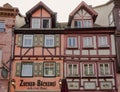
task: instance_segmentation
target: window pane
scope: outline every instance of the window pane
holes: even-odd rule
[[[4,32],[5,30],[5,22],[1,21],[3,22],[0,22],[0,32]]]
[[[43,28],[49,28],[50,26],[49,27],[50,23],[49,19],[43,19]]]
[[[32,18],[32,28],[40,28],[40,19],[38,18]]]
[[[99,41],[99,46],[108,46],[108,44],[107,37],[105,36],[101,36],[100,38],[99,36],[98,43]]]
[[[45,35],[45,47],[54,47],[54,35]]]
[[[33,45],[33,35],[24,35],[23,40],[23,47],[32,47]]]
[[[55,63],[44,63],[44,76],[55,76]]]
[[[79,21],[75,21],[75,27],[80,28],[82,27],[82,21],[78,20]]]
[[[69,75],[73,74],[72,73],[72,65],[69,65],[68,69],[69,71]]]
[[[92,47],[93,46],[92,41],[92,37],[84,37],[83,40],[83,47]]]
[[[25,63],[27,64],[22,64],[22,76],[32,76],[32,70],[33,72],[32,68],[33,70],[33,65],[30,63]]]
[[[68,38],[67,42],[68,40],[67,44],[68,42],[68,47],[74,48],[77,47],[77,38],[75,37],[68,37]]]
[[[83,20],[84,27],[92,27],[92,20]]]

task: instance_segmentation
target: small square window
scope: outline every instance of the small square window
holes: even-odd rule
[[[70,48],[76,48],[77,46],[77,38],[75,37],[68,37],[67,40],[67,47]]]
[[[24,77],[32,77],[33,75],[33,63],[22,63],[22,69],[21,76]]]
[[[5,22],[4,21],[0,21],[0,32],[4,32],[5,30]]]
[[[32,28],[40,28],[40,18],[32,18]]]
[[[43,28],[50,28],[50,19],[46,19],[48,18],[44,19],[43,20]]]
[[[74,25],[76,26],[74,27],[81,28],[82,28],[82,21],[80,20],[76,20]]]
[[[91,77],[95,76],[94,68],[94,64],[83,64],[83,76],[87,77]]]
[[[54,35],[45,35],[45,44],[44,42],[45,47],[54,47]]]
[[[33,45],[33,35],[24,35],[23,38],[23,47],[32,47]]]
[[[47,76],[45,77],[50,76],[48,77],[52,76],[51,77],[55,76],[55,63],[53,62],[45,62],[44,65],[44,76]]]
[[[68,64],[67,66],[67,70],[68,70],[67,72],[68,74],[67,73],[68,77],[79,77],[78,70],[78,64]]]
[[[108,37],[106,36],[99,36],[98,39],[98,46],[101,47],[109,47],[108,41]]]
[[[92,20],[83,20],[83,24],[85,28],[88,27],[92,27]]]
[[[91,37],[83,37],[83,48],[93,48],[93,38]]]
[[[109,63],[103,63],[99,64],[99,75],[102,76],[108,76],[112,75],[112,68]]]

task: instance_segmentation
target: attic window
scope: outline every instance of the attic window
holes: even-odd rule
[[[32,25],[31,23],[32,28],[40,28],[40,18],[32,18]]]
[[[43,25],[42,27],[45,28],[50,28],[50,19],[46,18],[41,19],[44,21],[42,21]]]

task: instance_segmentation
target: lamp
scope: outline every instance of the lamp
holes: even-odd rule
[[[13,78],[11,81],[11,84],[14,88],[15,90],[15,80]]]
[[[59,83],[60,89],[62,85],[62,78],[61,80],[60,78]]]

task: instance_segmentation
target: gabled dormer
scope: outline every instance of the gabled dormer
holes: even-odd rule
[[[29,10],[26,14],[27,23],[28,23],[30,28],[55,28],[56,20],[56,13],[54,12],[49,8],[42,2],[39,2],[39,3]]]
[[[95,21],[98,14],[93,10],[91,6],[87,5],[83,0],[70,14],[69,16],[68,27],[73,27],[74,28],[75,27],[80,28],[89,27],[93,27],[93,25]]]

